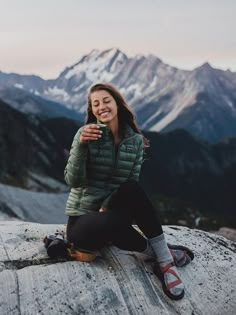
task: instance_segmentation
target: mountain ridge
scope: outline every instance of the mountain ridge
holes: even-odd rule
[[[85,117],[86,105],[86,97],[88,89],[91,85],[99,81],[110,82],[119,88],[136,114],[138,122],[143,130],[163,132],[179,128],[184,128],[193,134],[214,143],[227,136],[236,136],[236,73],[226,70],[214,69],[208,62],[192,70],[183,70],[170,66],[154,55],[149,54],[148,56],[140,55],[129,57],[117,48],[101,51],[94,49],[88,54],[83,55],[76,63],[66,68],[54,80],[36,80],[39,86],[29,84],[30,78],[28,76],[24,87],[24,76],[13,76],[0,73],[0,87],[17,84],[28,90],[45,98],[58,102],[71,109],[75,110]]]

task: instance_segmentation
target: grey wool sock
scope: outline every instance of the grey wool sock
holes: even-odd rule
[[[141,253],[148,256],[149,256],[153,258],[156,258],[156,255],[148,240],[147,241],[147,245],[146,249]]]
[[[153,238],[149,239],[149,242],[155,253],[157,257],[157,259],[160,264],[164,263],[165,264],[172,262],[173,262],[173,258],[170,252],[166,242],[164,234],[162,234]]]
[[[160,267],[164,267],[170,263],[173,263],[173,258],[170,252],[165,239],[164,234],[159,235],[159,236],[149,239],[150,244],[156,254]],[[169,271],[163,273],[165,285],[168,286],[175,282],[178,278],[176,277],[180,278],[177,270],[175,266],[173,265],[168,269],[173,271],[171,272],[167,272]],[[181,282],[180,283],[175,285],[169,289],[169,291],[173,296],[177,296],[181,295],[184,289],[184,285],[181,280]],[[173,272],[177,275],[177,277],[172,273]]]

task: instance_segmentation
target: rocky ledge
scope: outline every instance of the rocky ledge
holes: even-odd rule
[[[97,314],[120,314],[124,315],[129,314],[168,314],[195,315],[199,314],[218,315],[230,315],[235,314],[236,306],[236,244],[222,237],[197,230],[176,226],[164,226],[168,243],[180,244],[190,247],[195,252],[195,259],[191,264],[179,270],[186,287],[184,299],[177,301],[172,301],[163,294],[160,282],[152,272],[152,263],[140,254],[120,250],[112,246],[105,248],[101,251],[101,256],[91,263],[86,263],[75,261],[52,260],[47,257],[42,241],[44,236],[57,230],[65,230],[65,225],[51,225],[11,221],[0,222],[0,315],[29,314]]]

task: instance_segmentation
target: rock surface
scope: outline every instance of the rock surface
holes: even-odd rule
[[[123,251],[111,246],[101,250],[101,257],[90,263],[85,263],[74,261],[54,261],[48,258],[42,242],[44,236],[57,230],[65,230],[65,225],[55,225],[10,221],[0,222],[0,315],[29,314],[119,314],[150,314],[213,315],[231,315],[236,313],[236,244],[227,240],[223,237],[214,235],[198,230],[174,226],[164,227],[168,243],[186,245],[194,250],[195,258],[191,264],[183,268],[179,268],[179,272],[186,286],[185,297],[179,301],[172,301],[163,294],[160,282],[152,272],[152,262],[146,261],[147,257],[134,252]]]
[[[228,239],[234,241],[232,242],[236,242],[236,229],[225,227],[221,227],[219,230],[214,232],[216,234],[223,236]]]

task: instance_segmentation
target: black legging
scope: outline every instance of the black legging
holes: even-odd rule
[[[152,238],[163,233],[163,231],[155,209],[143,190],[137,182],[130,181],[121,185],[113,197],[110,204],[111,210],[104,212],[91,212],[91,213],[78,216],[73,216],[69,217],[67,227],[67,239],[80,248],[89,250],[100,249],[110,242],[121,249],[135,251],[144,251],[147,245],[146,239],[132,227],[133,221],[134,221],[147,238]]]

